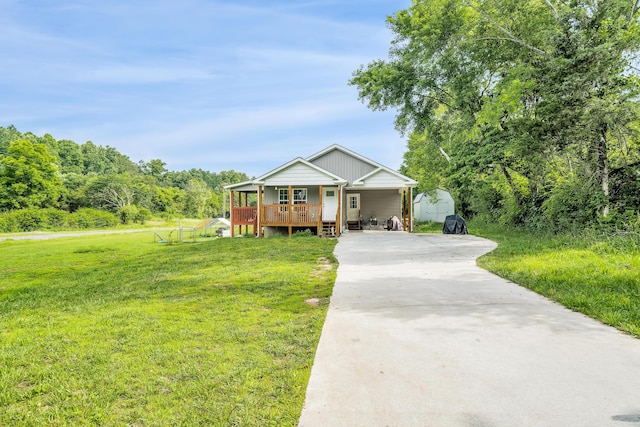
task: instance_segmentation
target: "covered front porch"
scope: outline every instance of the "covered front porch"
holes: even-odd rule
[[[334,237],[340,234],[341,227],[340,220],[341,207],[338,187],[325,187],[321,185],[301,188],[292,186],[278,187],[258,186],[243,184],[234,188],[230,187],[230,211],[233,237],[238,230],[241,234],[251,233],[259,237],[276,234],[286,234],[290,236],[296,231],[309,229],[314,234],[324,237]]]

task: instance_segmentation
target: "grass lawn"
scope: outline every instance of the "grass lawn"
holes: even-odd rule
[[[495,241],[500,245],[495,251],[480,258],[477,264],[507,279],[531,289],[573,310],[581,312],[640,339],[640,236],[632,234],[612,236],[598,235],[587,233],[581,236],[561,236],[520,231],[511,231],[500,228],[471,224],[470,231],[475,234]]]
[[[332,253],[336,241],[315,238],[235,239],[210,239],[188,244],[168,245],[153,242],[152,232],[37,241],[0,241],[0,426],[157,426],[182,425],[223,426],[236,425],[295,426],[301,411],[307,382],[335,277],[336,262]],[[319,306],[306,303],[307,298],[321,298]]]
[[[417,223],[414,227],[414,233],[442,233],[443,227],[443,223],[433,222],[424,222],[422,223]]]

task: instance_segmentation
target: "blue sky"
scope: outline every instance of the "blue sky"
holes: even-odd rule
[[[307,157],[335,142],[397,170],[407,143],[393,127],[393,112],[372,112],[357,99],[357,90],[347,84],[353,70],[375,59],[386,58],[392,36],[385,23],[386,16],[409,6],[411,0],[250,0],[228,1],[194,0],[59,0],[0,0],[0,94],[0,126],[15,125],[21,132],[48,133],[57,138],[112,146],[135,161],[161,158],[170,170],[200,168],[214,172],[231,169],[257,176],[296,157]]]

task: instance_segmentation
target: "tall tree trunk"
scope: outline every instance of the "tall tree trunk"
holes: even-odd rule
[[[523,206],[522,197],[509,172],[506,166],[499,164],[500,168],[508,183],[512,191],[514,199],[517,205],[521,209]]]
[[[607,152],[607,128],[605,124],[600,130],[599,135],[596,145],[596,161],[597,171],[603,194],[605,198],[601,212],[604,217],[608,216],[610,207],[609,205],[610,193],[610,179],[609,162]]]

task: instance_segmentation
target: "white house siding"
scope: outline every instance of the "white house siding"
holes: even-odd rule
[[[264,186],[287,186],[292,185],[296,187],[303,187],[307,185],[335,185],[333,179],[328,175],[301,163],[296,163],[269,177],[264,182]]]
[[[389,171],[381,170],[364,179],[363,179],[365,187],[370,188],[401,188],[406,186],[406,181],[395,175],[388,172]]]
[[[352,185],[353,181],[374,171],[376,167],[339,150],[333,150],[316,159],[315,159],[310,162],[321,168],[345,179],[348,181],[348,185]]]

